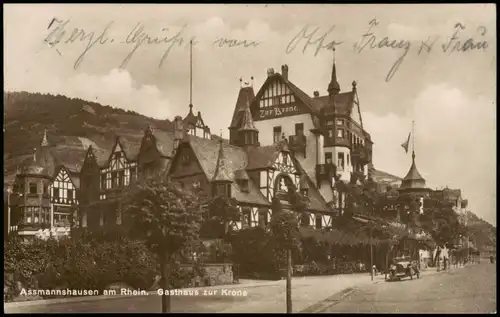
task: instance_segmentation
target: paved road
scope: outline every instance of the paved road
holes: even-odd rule
[[[217,294],[211,294],[200,291],[198,296],[172,296],[172,312],[225,312],[283,313],[286,309],[285,300],[285,281],[277,281],[261,285],[234,285],[226,289],[236,291],[247,291],[246,295],[240,296],[236,294],[227,294],[222,291],[225,287],[215,287]],[[6,309],[6,313],[48,313],[73,312],[161,312],[161,296],[155,295],[128,297],[116,297],[97,300],[78,301],[40,304],[34,303],[27,306],[21,306],[9,305]],[[349,275],[300,278],[294,278],[292,284],[293,289],[292,293],[293,311],[300,311],[338,292],[347,287],[353,287],[357,285],[363,285],[371,282],[368,274],[355,274]]]
[[[449,271],[423,277],[419,280],[405,280],[397,282],[385,282],[369,285],[356,289],[342,300],[328,307],[324,312],[347,313],[489,313],[496,312],[496,265],[484,262],[463,268],[454,268]]]

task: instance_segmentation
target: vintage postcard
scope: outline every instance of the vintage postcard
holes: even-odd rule
[[[295,313],[299,312],[388,313],[496,313],[496,13],[494,4],[4,4],[4,312],[210,312]]]

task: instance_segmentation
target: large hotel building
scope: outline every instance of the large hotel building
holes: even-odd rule
[[[91,146],[73,155],[64,155],[53,150],[46,133],[32,159],[18,171],[6,197],[6,232],[15,232],[25,237],[42,237],[68,235],[70,231],[93,230],[111,230],[126,227],[127,219],[120,213],[121,192],[138,177],[162,173],[178,181],[185,187],[203,191],[210,195],[224,195],[235,198],[242,212],[242,218],[232,224],[235,228],[264,225],[270,221],[272,199],[276,197],[286,201],[288,188],[300,190],[308,199],[307,216],[302,218],[302,225],[317,228],[328,227],[342,211],[346,198],[335,190],[335,181],[349,182],[352,178],[384,175],[374,169],[372,163],[373,141],[364,128],[355,80],[344,92],[338,83],[335,60],[332,65],[330,83],[325,83],[326,93],[315,91],[311,96],[293,84],[293,70],[286,65],[281,66],[281,73],[268,68],[266,80],[257,91],[250,85],[242,85],[237,95],[232,119],[229,123],[229,141],[213,136],[203,120],[201,112],[195,112],[191,103],[186,117],[175,117],[173,131],[166,131],[149,126],[139,133],[117,135],[113,146],[105,149]],[[414,165],[403,182],[404,191],[414,191],[426,183],[409,179],[420,177]]]

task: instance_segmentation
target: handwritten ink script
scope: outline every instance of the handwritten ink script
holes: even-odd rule
[[[48,25],[49,33],[44,40],[51,48],[55,48],[59,54],[58,46],[79,43],[84,43],[85,47],[74,63],[75,70],[81,65],[88,53],[98,45],[106,45],[119,43],[132,46],[130,50],[120,64],[121,69],[126,68],[129,63],[140,48],[147,45],[154,45],[166,47],[157,67],[161,67],[172,50],[176,47],[185,47],[191,44],[194,45],[199,44],[195,36],[191,36],[187,40],[185,36],[187,25],[182,26],[181,29],[176,32],[167,28],[162,28],[159,35],[152,35],[145,30],[145,25],[141,22],[137,23],[126,36],[124,39],[117,41],[111,35],[112,31],[113,21],[109,23],[100,31],[88,31],[82,28],[69,28],[70,20],[61,20],[54,17]],[[219,37],[212,44],[213,48],[254,48],[259,46],[261,42],[256,41],[235,39]]]
[[[162,66],[173,49],[197,45],[199,42],[196,36],[187,36],[187,24],[178,29],[163,28],[154,34],[146,29],[146,25],[139,21],[129,32],[120,36],[116,35],[116,25],[112,20],[105,27],[97,31],[89,31],[82,28],[70,27],[71,21],[53,18],[48,25],[48,34],[44,40],[47,44],[61,55],[60,47],[66,45],[83,44],[84,47],[74,64],[74,69],[78,68],[87,56],[95,47],[116,44],[124,44],[130,47],[119,65],[122,69],[127,67],[141,47],[148,46],[162,47],[163,51],[158,64],[158,68]],[[413,52],[417,56],[436,52],[449,55],[458,53],[483,52],[487,50],[489,46],[486,36],[488,32],[487,27],[479,26],[474,29],[461,23],[455,23],[448,36],[428,36],[419,40],[411,40],[380,35],[376,30],[380,23],[376,18],[370,21],[367,28],[351,46],[355,54],[377,50],[398,52],[396,59],[387,72],[385,80],[389,82]],[[335,50],[337,46],[346,45],[346,41],[331,38],[335,30],[335,25],[323,30],[319,27],[313,27],[306,25],[288,41],[285,49],[286,55],[297,51],[303,54],[312,53],[316,57],[320,52]],[[262,41],[217,37],[210,42],[213,49],[255,49],[261,47]],[[468,31],[468,35],[463,34]]]
[[[441,39],[440,36],[428,37],[417,42],[404,39],[392,39],[386,36],[382,38],[376,34],[375,29],[379,24],[379,20],[373,19],[369,22],[368,28],[353,45],[354,52],[358,54],[370,50],[379,50],[386,49],[400,52],[398,58],[390,68],[385,78],[386,82],[391,80],[405,60],[411,50],[414,49],[417,55],[433,52],[435,44]],[[465,30],[466,26],[460,23],[456,23],[450,36],[442,41],[438,51],[449,54],[461,52],[462,53],[474,51],[485,51],[488,47],[488,41],[484,38],[487,33],[487,28],[483,26],[477,27],[475,35],[467,37],[462,36],[461,31]],[[327,37],[331,34],[335,27],[335,25],[324,33],[320,32],[320,28],[318,27],[311,31],[309,26],[306,26],[296,35],[290,40],[286,49],[286,53],[290,54],[298,47],[302,47],[303,55],[310,46],[314,51],[314,57],[322,50],[335,50],[335,47],[344,44],[346,41],[327,40]]]

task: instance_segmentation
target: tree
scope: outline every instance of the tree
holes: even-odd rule
[[[283,210],[280,200],[274,197],[272,205],[271,233],[279,249],[286,252],[286,270],[287,274],[286,285],[286,301],[287,313],[292,313],[291,288],[292,262],[292,250],[299,247],[301,238],[300,235],[299,226],[296,214],[292,211],[287,211]]]
[[[144,240],[149,249],[158,255],[160,261],[162,289],[168,289],[169,283],[170,266],[174,263],[176,257],[182,251],[195,243],[199,238],[199,231],[202,219],[202,205],[199,199],[191,193],[181,188],[178,184],[161,177],[149,179],[142,179],[133,186],[127,195],[128,199],[125,205],[125,216],[130,216],[133,232]],[[170,295],[164,292],[162,296],[162,312],[170,312]]]
[[[225,241],[227,241],[232,229],[229,225],[233,221],[240,221],[241,214],[236,201],[234,198],[229,198],[225,196],[217,196],[210,200],[207,207],[207,220],[212,222],[215,224],[219,225],[223,228],[220,233]]]

